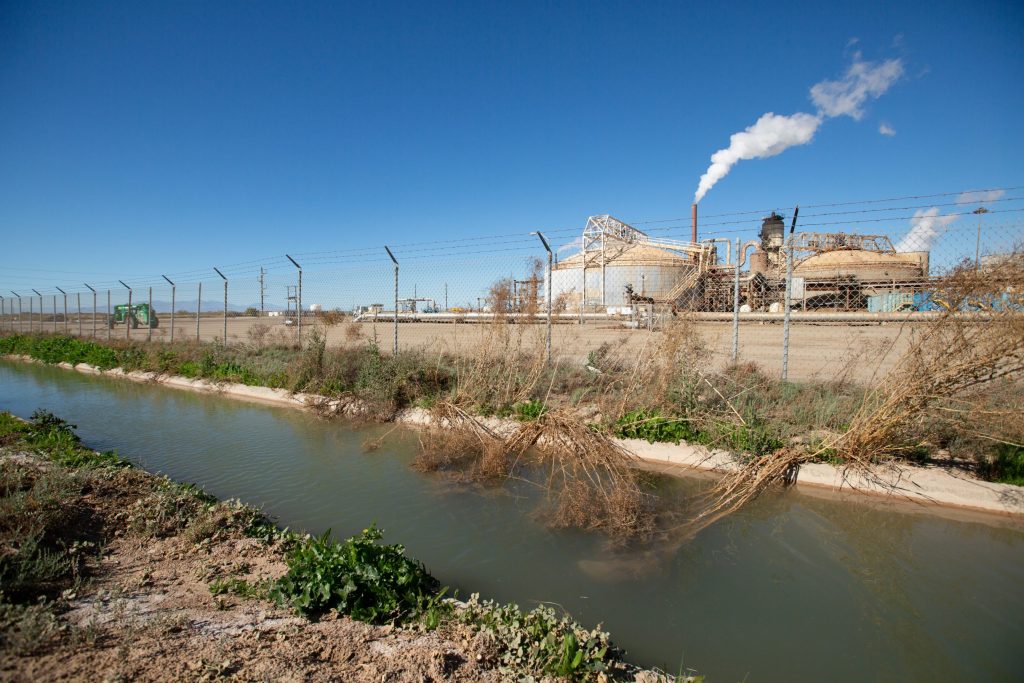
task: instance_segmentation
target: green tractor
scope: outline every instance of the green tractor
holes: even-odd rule
[[[108,317],[108,327],[111,328],[118,324],[129,324],[132,329],[137,329],[140,325],[144,327],[157,328],[160,323],[154,311],[151,310],[148,304],[131,305],[131,313],[127,304],[114,306],[114,314]]]

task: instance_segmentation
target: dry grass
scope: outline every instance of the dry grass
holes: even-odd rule
[[[1024,370],[1024,315],[1008,306],[991,306],[979,313],[971,312],[981,302],[990,301],[1003,292],[1019,297],[1024,290],[1024,254],[1018,252],[990,270],[976,271],[971,266],[955,269],[945,280],[941,296],[948,305],[946,312],[913,332],[912,344],[896,366],[880,383],[867,391],[847,430],[824,440],[818,448],[810,450],[788,448],[751,461],[722,479],[709,493],[700,511],[693,518],[690,525],[694,533],[751,501],[771,486],[791,481],[799,465],[831,452],[843,460],[846,469],[854,470],[872,480],[882,481],[872,474],[878,466],[898,467],[900,460],[921,447],[922,437],[944,420],[933,411],[954,412],[972,410],[986,389],[1007,378],[1019,377]],[[1013,422],[1021,423],[1021,412],[1014,412]]]

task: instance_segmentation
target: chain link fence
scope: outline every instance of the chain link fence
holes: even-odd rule
[[[958,202],[933,207],[872,207],[867,203],[834,211],[825,205],[782,212],[723,214],[706,219],[695,242],[689,220],[628,223],[609,216],[592,216],[584,227],[345,250],[299,253],[143,279],[11,291],[0,300],[0,323],[5,332],[45,332],[113,340],[236,344],[299,343],[315,330],[331,348],[374,343],[385,353],[415,349],[442,356],[472,354],[494,322],[515,326],[519,349],[544,355],[553,363],[590,364],[609,351],[632,357],[644,354],[668,326],[691,324],[707,346],[710,364],[752,363],[790,380],[827,379],[842,375],[866,382],[894,366],[906,344],[905,327],[943,312],[942,279],[958,269],[986,270],[1004,259],[1023,258],[1024,222],[1005,218],[1019,209],[987,208],[1018,199],[997,197],[976,208]],[[1024,311],[1024,292],[998,288],[968,305],[967,315],[994,309]],[[893,216],[914,208],[913,216]]]

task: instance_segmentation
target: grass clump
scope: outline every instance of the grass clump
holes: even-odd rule
[[[405,556],[404,546],[379,544],[383,533],[372,526],[339,544],[332,540],[329,532],[302,540],[289,552],[286,559],[288,570],[269,591],[271,598],[305,616],[315,618],[332,609],[358,620],[377,624],[403,622],[418,617],[422,608],[438,594],[439,584],[421,563]]]

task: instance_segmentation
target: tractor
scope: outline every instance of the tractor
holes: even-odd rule
[[[157,328],[160,323],[154,311],[151,310],[148,304],[144,304],[132,305],[130,313],[128,304],[114,306],[114,313],[108,317],[108,327],[112,329],[115,325],[122,324],[129,324],[132,329],[137,329],[140,325],[144,327]]]

